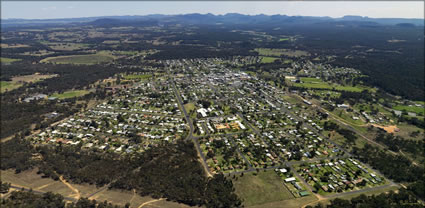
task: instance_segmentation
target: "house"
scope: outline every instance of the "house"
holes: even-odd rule
[[[342,108],[349,108],[350,106],[346,104],[337,104],[337,107]]]
[[[286,169],[282,168],[278,170],[280,171],[278,172],[282,173],[286,173],[288,171]]]
[[[296,181],[295,177],[289,177],[291,178],[287,178],[286,177],[285,182],[289,183],[287,182],[291,182]]]

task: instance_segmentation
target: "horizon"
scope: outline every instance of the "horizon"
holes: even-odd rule
[[[25,20],[36,19],[40,20],[53,19],[84,18],[108,16],[143,16],[160,14],[165,15],[205,14],[222,15],[231,13],[235,13],[254,16],[263,14],[268,16],[273,15],[301,16],[322,17],[341,18],[345,16],[357,16],[373,18],[387,18],[424,19],[424,1],[413,1],[401,2],[397,1],[379,2],[355,2],[351,1],[337,2],[325,2],[285,1],[280,2],[230,1],[226,2],[216,1],[191,2],[179,1],[168,1],[153,2],[149,1],[135,2],[128,1],[120,2],[104,2],[100,1],[74,2],[60,1],[36,2],[23,2],[1,1],[1,19],[27,19]]]
[[[272,16],[276,15],[292,17],[305,17],[324,18],[328,18],[337,19],[347,17],[359,17],[363,18],[382,19],[425,19],[423,18],[414,18],[392,17],[373,17],[357,15],[352,15],[348,14],[340,17],[320,16],[302,15],[297,15],[275,14],[262,14],[264,13],[256,14],[252,14],[230,13],[221,14],[203,13],[191,13],[173,14],[169,14],[151,13],[153,14],[135,15],[115,15],[93,16],[82,16],[78,17],[52,18],[45,19],[29,18],[5,18],[2,20],[46,20],[65,19],[69,19],[90,18],[111,17],[141,17],[159,15],[168,16],[189,15],[193,14],[208,15],[210,14],[216,16],[225,16],[231,14],[238,14],[248,16],[262,16],[260,15],[268,16]]]

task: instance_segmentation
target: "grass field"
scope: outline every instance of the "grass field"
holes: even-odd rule
[[[18,61],[22,60],[21,59],[17,59],[7,58],[2,57],[1,56],[0,61],[2,64],[5,63],[10,63]]]
[[[195,106],[194,103],[188,103],[184,105],[184,107],[188,113],[189,112],[192,110],[195,110]]]
[[[21,87],[24,83],[28,83],[32,82],[32,83],[57,76],[56,74],[50,75],[32,74],[34,75],[27,75],[14,77],[13,76],[12,81],[0,81],[1,94],[7,90],[8,91]]]
[[[70,90],[72,91],[67,91],[63,93],[60,94],[56,93],[53,94],[52,97],[55,97],[59,99],[65,99],[70,98],[83,96],[91,92],[87,90]]]
[[[396,125],[400,130],[399,132],[395,132],[394,135],[399,136],[406,139],[417,140],[423,140],[424,137],[425,139],[425,134],[424,130],[420,128],[413,125],[410,125],[406,123],[400,123]],[[410,134],[413,132],[417,132],[417,131],[421,132],[418,136],[414,137],[413,138]]]
[[[53,57],[49,57],[40,61],[42,63],[46,63],[65,64],[81,64],[88,65],[102,63],[111,61],[115,59],[115,56],[113,56],[107,53],[95,53],[97,54],[81,55],[63,56]]]
[[[41,43],[47,46],[53,50],[67,51],[71,51],[76,50],[88,48],[89,45],[88,44],[76,43],[62,42],[64,43],[56,42],[41,41],[40,43]]]
[[[407,112],[411,112],[415,113],[419,115],[424,115],[425,110],[424,107],[411,106],[401,105],[396,105],[398,106],[394,106],[393,109],[401,111],[406,110]]]
[[[0,45],[1,48],[21,48],[30,47],[29,45],[23,44],[9,44],[11,45],[2,43]]]
[[[289,38],[280,38],[279,40],[280,42],[285,41],[289,41]]]
[[[299,50],[278,49],[265,48],[256,48],[255,51],[259,53],[260,56],[266,56],[279,57],[283,55],[291,57],[293,57],[308,56],[309,54],[308,52]]]
[[[5,92],[6,90],[9,91],[13,90],[14,89],[18,88],[23,85],[22,84],[14,82],[8,81],[0,81],[0,85],[1,93]]]
[[[269,57],[263,56],[261,58],[261,63],[272,63],[276,60],[280,58]]]
[[[268,172],[260,171],[256,177],[253,173],[248,173],[241,177],[239,175],[238,180],[233,179],[233,183],[236,190],[236,194],[242,199],[245,206],[250,206],[263,204],[272,202],[281,201],[293,198],[292,194],[288,191],[284,185],[282,179],[272,170],[266,171]]]
[[[362,119],[354,120],[353,118],[354,114],[346,111],[343,109],[337,108],[336,107],[332,113],[342,119],[347,123],[351,124],[352,125],[363,125],[366,123],[361,120]]]
[[[358,148],[363,148],[364,146],[367,142],[366,140],[360,137],[358,137],[355,141],[354,145],[348,143],[346,138],[338,133],[336,132],[323,131],[324,136],[325,135],[328,135],[330,132],[331,136],[330,139],[335,142],[335,143],[344,147],[345,146],[348,151],[351,151],[353,147],[354,146]]]
[[[321,79],[315,78],[305,77],[300,78],[300,79],[302,83],[295,83],[292,85],[299,87],[314,89],[329,89],[343,91],[357,92],[361,92],[366,89],[371,90],[370,88],[362,86],[354,86],[356,87],[350,86],[343,86],[335,84],[331,84],[323,81]]]

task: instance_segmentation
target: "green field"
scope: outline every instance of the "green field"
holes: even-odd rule
[[[314,89],[327,89],[343,91],[360,92],[361,92],[366,89],[371,90],[370,88],[362,86],[354,86],[356,87],[350,86],[343,86],[335,84],[331,84],[323,81],[320,79],[316,78],[304,77],[300,78],[300,79],[302,83],[294,83],[293,85],[297,87],[300,87]]]
[[[268,57],[261,57],[262,59],[261,58],[261,63],[272,63],[276,60],[280,58]]]
[[[61,43],[59,42],[55,42],[41,41],[40,43],[45,45],[52,49],[52,50],[69,51],[77,50],[82,49],[88,48],[89,46],[88,44],[76,43],[65,42]]]
[[[48,75],[44,74],[45,75],[41,74],[35,73],[37,74],[19,76],[13,77],[11,81],[0,81],[0,85],[1,93],[5,92],[6,90],[9,91],[13,90],[20,87],[24,85],[24,83],[34,83],[39,81],[57,76],[56,74],[51,75],[53,74]]]
[[[285,59],[283,62],[284,64],[288,64],[293,62],[293,61],[289,59]]]
[[[299,50],[278,49],[265,48],[256,48],[255,51],[261,56],[266,56],[279,57],[283,55],[293,57],[308,56],[309,54],[308,52]]]
[[[189,112],[192,110],[195,110],[195,106],[194,103],[186,103],[188,104],[184,104],[184,107],[188,113]]]
[[[56,93],[52,95],[51,96],[51,97],[55,97],[59,99],[65,99],[70,98],[83,96],[89,93],[91,93],[87,90],[70,90],[72,91],[67,91],[63,93],[60,94]]]
[[[0,57],[0,62],[3,63],[10,63],[22,60],[20,59],[16,59],[8,58]]]
[[[114,60],[115,57],[106,53],[96,53],[98,54],[80,55],[65,56],[51,57],[47,58],[40,61],[42,63],[46,63],[65,64],[83,64],[88,65],[101,63],[108,62]]]
[[[283,184],[283,180],[272,170],[266,171],[268,172],[260,171],[256,177],[253,173],[246,174],[242,177],[238,176],[238,180],[233,179],[233,183],[235,187],[236,193],[243,201],[244,206],[250,206],[263,204],[277,201],[281,201],[294,198],[287,188]]]
[[[136,55],[142,52],[136,51],[113,51],[111,52],[115,54],[126,55]]]
[[[407,112],[411,112],[415,113],[419,115],[424,115],[424,113],[425,109],[422,107],[413,106],[397,105],[398,106],[394,106],[393,109],[401,111],[406,110]]]
[[[153,74],[131,74],[129,75],[124,75],[124,79],[147,79],[153,76],[151,75]]]
[[[280,38],[279,40],[280,42],[285,41],[289,41],[289,38]]]
[[[15,82],[5,81],[0,81],[0,85],[1,93],[5,92],[6,90],[9,91],[20,87],[21,86],[23,85]]]

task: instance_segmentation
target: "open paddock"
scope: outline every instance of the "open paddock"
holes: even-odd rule
[[[292,195],[284,185],[282,180],[273,170],[265,171],[261,171],[257,173],[247,173],[242,176],[238,175],[237,179],[232,179],[234,185],[237,193],[243,201],[243,204],[247,207],[253,206],[257,206],[295,198]]]
[[[97,54],[79,55],[65,56],[49,57],[40,61],[40,63],[46,63],[65,64],[77,64],[89,65],[102,63],[109,62],[115,59],[115,56],[110,55],[105,53],[95,53]]]
[[[20,87],[26,83],[32,83],[58,76],[57,74],[46,75],[35,73],[37,74],[19,76],[15,77],[12,78],[12,81],[0,81],[1,93],[15,89]]]

